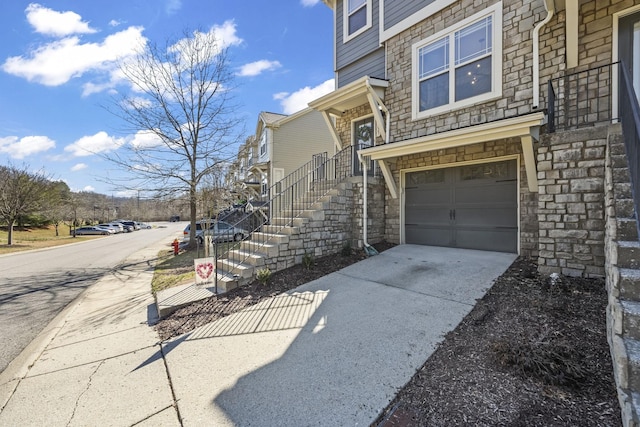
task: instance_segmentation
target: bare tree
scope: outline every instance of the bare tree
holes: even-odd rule
[[[226,48],[221,47],[213,32],[196,31],[192,33],[185,31],[183,39],[168,43],[162,48],[150,43],[134,60],[128,60],[120,66],[122,74],[132,83],[134,90],[131,94],[123,95],[114,103],[116,114],[126,122],[136,134],[136,138],[109,157],[136,179],[124,186],[133,190],[155,191],[159,197],[171,195],[176,196],[188,194],[191,225],[191,243],[195,242],[195,223],[197,215],[197,192],[200,181],[233,155],[232,149],[241,139],[240,121],[234,117],[236,108],[232,103],[233,75],[229,68]]]
[[[26,165],[20,168],[10,165],[8,166],[0,166],[0,181],[2,184],[0,187],[0,217],[6,224],[8,228],[8,234],[7,245],[13,245],[13,228],[17,220],[22,216],[30,214],[39,210],[43,205],[50,182],[42,173],[30,173]]]

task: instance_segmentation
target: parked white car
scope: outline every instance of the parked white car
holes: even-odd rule
[[[244,239],[249,236],[249,232],[247,230],[237,227],[235,227],[226,222],[220,221],[216,222],[212,221],[208,223],[209,228],[206,233],[213,236],[213,238],[216,242],[233,241],[239,241]],[[201,221],[196,222],[196,238],[201,245],[204,241],[204,231],[207,226],[207,222]],[[183,240],[189,241],[190,237],[190,224],[188,224],[183,231],[184,236]]]
[[[113,231],[114,234],[122,232],[120,227],[117,226],[113,224],[103,223],[105,224],[98,224],[97,227],[108,229]]]

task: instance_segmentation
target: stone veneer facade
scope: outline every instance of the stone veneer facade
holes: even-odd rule
[[[596,127],[582,130],[568,131],[543,135],[538,150],[538,174],[539,192],[538,196],[539,246],[538,264],[540,273],[545,274],[557,273],[570,276],[597,277],[604,277],[604,180],[607,131],[608,127]]]

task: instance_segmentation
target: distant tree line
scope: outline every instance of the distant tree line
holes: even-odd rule
[[[7,244],[13,244],[13,232],[15,227],[30,227],[55,226],[56,236],[60,233],[59,226],[67,226],[69,231],[78,226],[111,221],[117,219],[132,219],[142,221],[152,221],[167,220],[172,215],[187,212],[188,200],[141,199],[140,197],[116,197],[90,192],[72,192],[65,182],[52,180],[42,172],[33,172],[26,166],[18,167],[10,165],[0,167],[0,220],[0,226],[5,226],[8,233]]]
[[[70,232],[74,227],[108,222],[118,219],[126,219],[144,222],[159,221],[168,221],[170,217],[176,215],[188,219],[190,208],[190,198],[188,194],[170,198],[166,196],[147,195],[141,190],[133,197],[117,197],[91,192],[72,192],[65,182],[52,180],[42,171],[32,172],[28,166],[18,167],[10,165],[0,167],[0,226],[6,227],[8,234],[7,244],[13,244],[13,232],[15,227],[34,227],[55,226],[56,236],[60,234],[60,227],[64,228],[65,233]],[[212,215],[233,203],[228,191],[210,182],[209,185],[198,192],[198,213],[201,218]]]

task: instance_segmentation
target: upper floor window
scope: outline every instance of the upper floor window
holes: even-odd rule
[[[266,130],[263,130],[261,134],[259,145],[260,152],[260,156],[264,156],[266,154],[267,150],[267,143],[266,138],[267,140]]]
[[[372,0],[344,0],[343,18],[344,24],[344,42],[345,42],[361,33],[371,27],[372,9],[371,4]]]
[[[413,50],[413,117],[419,118],[461,107],[493,98],[501,95],[501,79],[502,75],[501,62],[501,8],[494,7],[464,21],[459,24],[414,45]]]

